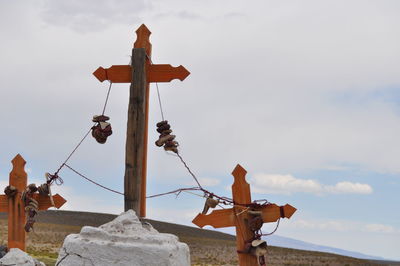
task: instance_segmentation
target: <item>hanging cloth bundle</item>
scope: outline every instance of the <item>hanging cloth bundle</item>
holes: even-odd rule
[[[17,193],[18,192],[17,189],[13,186],[8,186],[4,189],[4,193],[10,198],[14,197]]]
[[[218,199],[214,199],[212,195],[209,195],[206,200],[205,203],[202,213],[202,214],[206,215],[209,209],[210,208],[214,208],[219,204],[219,200]]]
[[[30,232],[31,228],[32,229],[35,222],[34,218],[38,212],[39,206],[38,202],[33,198],[33,194],[38,190],[35,184],[29,184],[26,189],[22,192],[21,199],[25,206],[25,211],[27,218],[27,220],[24,228],[26,232]]]
[[[251,243],[251,252],[250,252],[253,256],[257,257],[257,261],[259,266],[266,266],[266,261],[265,257],[267,254],[267,244],[265,240],[257,239],[258,240],[253,240]]]
[[[111,124],[107,122],[110,118],[104,115],[95,115],[92,120],[93,122],[98,123],[92,127],[92,135],[96,140],[98,143],[103,144],[105,143],[107,139],[112,133],[112,131]]]
[[[262,212],[258,210],[253,209],[247,211],[249,217],[247,225],[249,229],[253,232],[254,236],[252,240],[245,242],[245,250],[237,252],[242,253],[247,253],[252,255],[257,258],[257,262],[259,266],[266,266],[267,245],[266,241],[261,239],[261,234],[259,234],[260,230],[263,225]]]
[[[266,266],[266,261],[265,257],[267,254],[267,243],[265,240],[259,239],[249,241],[245,242],[244,250],[240,250],[236,251],[239,253],[243,253],[250,254],[256,257],[257,259],[258,266]]]
[[[175,153],[179,153],[177,147],[179,146],[178,142],[177,142],[173,140],[177,137],[175,135],[171,135],[172,132],[171,127],[168,123],[169,122],[165,120],[160,122],[156,124],[157,128],[157,132],[160,133],[159,139],[155,142],[156,146],[160,147],[164,146],[164,150],[169,151],[171,151]]]
[[[34,199],[33,195],[36,192],[43,196],[49,196],[52,206],[55,206],[53,199],[51,191],[51,184],[55,181],[62,182],[62,179],[56,175],[52,175],[46,172],[45,177],[47,181],[39,186],[34,185],[36,184],[31,184],[27,186],[27,188],[23,191],[21,195],[21,199],[25,207],[25,211],[27,219],[26,223],[24,228],[26,232],[30,232],[35,222],[35,217],[37,214],[39,209],[39,205],[38,201]]]

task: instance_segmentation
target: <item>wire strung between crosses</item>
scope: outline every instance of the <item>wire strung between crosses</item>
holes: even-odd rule
[[[63,167],[67,165],[66,164],[72,156],[80,146],[87,137],[92,130],[96,123],[87,131],[87,132],[84,136],[74,148],[70,154],[67,157],[54,174],[53,176],[57,177],[57,179],[61,179],[62,180],[58,175],[58,174]],[[108,89],[107,94],[103,108],[101,117],[102,115],[103,117],[107,106],[110,93],[112,87],[112,83],[111,81]],[[61,181],[61,183],[60,186],[62,183]]]
[[[46,182],[38,186],[34,184],[29,184],[26,188],[21,195],[21,199],[25,206],[25,211],[27,219],[26,223],[24,228],[26,232],[30,232],[33,228],[35,221],[35,216],[37,215],[39,207],[37,200],[33,199],[33,194],[37,191],[40,195],[49,196],[51,203],[54,207],[54,203],[51,191],[51,185],[55,184],[59,185],[63,185],[63,180],[58,174],[63,167],[66,166],[73,170],[66,164],[68,161],[77,150],[92,130],[92,135],[96,124],[84,135],[84,136],[74,148],[64,161],[56,171],[53,175],[49,173],[45,173]],[[9,197],[13,197],[16,193],[16,188],[8,185],[5,189],[5,194]],[[112,84],[111,81],[109,86],[101,117],[104,117],[104,113],[107,105]],[[111,126],[107,122],[106,132],[107,136],[111,135]],[[96,122],[98,122],[99,126],[105,126],[99,124],[101,123],[98,118],[96,121],[94,117],[93,122]]]
[[[163,147],[166,152],[170,151],[174,152],[188,172],[199,186],[190,188],[183,188],[168,192],[158,194],[147,197],[147,198],[151,198],[163,196],[170,194],[175,194],[177,198],[181,192],[202,191],[206,200],[202,214],[206,214],[209,208],[214,208],[217,206],[223,208],[220,204],[225,205],[239,206],[245,208],[242,212],[235,214],[236,220],[240,214],[244,212],[250,212],[249,208],[260,208],[263,206],[270,204],[267,199],[256,200],[249,204],[243,204],[235,203],[233,199],[219,196],[203,188],[198,179],[181,155],[178,149],[179,144],[175,140],[176,135],[171,135],[172,131],[167,119],[165,121],[161,98],[159,90],[158,83],[156,82],[157,93],[162,121],[156,124],[157,130],[160,134],[159,139],[155,142],[156,146]],[[260,240],[262,236],[267,236],[275,233],[279,226],[280,220],[279,218],[275,228],[272,232],[264,234],[261,230],[263,223],[260,212],[253,212],[254,216],[250,220],[250,228],[254,234],[254,238],[250,241],[256,240]],[[150,56],[146,55],[151,64],[153,64]],[[244,239],[243,230],[241,230],[243,239]]]
[[[205,189],[201,184],[180,153],[178,149],[179,144],[174,140],[176,136],[171,135],[172,131],[170,126],[165,118],[158,83],[156,82],[157,95],[162,121],[157,124],[157,130],[160,134],[160,138],[156,142],[156,146],[163,147],[166,152],[173,152],[179,159],[190,175],[196,183],[197,187],[180,188],[172,191],[148,196],[145,198],[153,198],[173,194],[177,197],[183,192],[193,194],[200,197],[206,198],[206,202],[202,214],[206,214],[209,208],[214,208],[218,206],[224,209],[223,205],[227,205],[237,207],[237,206],[245,208],[243,212],[247,211],[251,208],[260,208],[266,205],[270,204],[267,199],[256,200],[249,204],[241,204],[237,203],[231,198],[218,195]],[[104,115],[108,102],[112,86],[112,82],[110,82],[103,108],[100,116],[94,116],[93,119],[94,124],[78,143],[53,175],[46,173],[47,182],[37,188],[32,186],[27,188],[26,195],[26,202],[28,213],[28,221],[26,226],[27,232],[33,226],[34,220],[29,218],[35,216],[31,214],[37,212],[37,207],[32,199],[31,194],[39,190],[40,194],[50,191],[51,194],[50,186],[54,183],[58,185],[64,184],[62,178],[58,175],[61,170],[66,167],[79,176],[83,178],[91,183],[111,192],[121,195],[126,195],[123,193],[105,186],[84,175],[73,168],[67,163],[91,132],[93,137],[100,143],[105,143],[107,137],[112,134],[111,125],[106,122],[110,118]],[[278,221],[276,227],[271,233],[265,234],[261,233],[261,227],[254,231],[255,239],[259,239],[262,236],[273,234],[278,228],[280,219]],[[193,191],[202,191],[203,195],[193,193]],[[153,64],[151,57],[147,56],[151,64]],[[241,214],[240,212],[237,216]]]

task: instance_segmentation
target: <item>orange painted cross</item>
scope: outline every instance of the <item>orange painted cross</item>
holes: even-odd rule
[[[260,205],[259,207],[254,207],[250,205],[251,201],[250,185],[246,182],[245,178],[247,171],[238,164],[232,173],[234,177],[234,183],[232,187],[233,200],[235,204],[233,208],[229,209],[215,210],[208,215],[202,214],[197,215],[192,222],[201,228],[207,225],[210,225],[216,228],[235,226],[236,228],[236,233],[237,251],[244,251],[246,248],[246,243],[255,238],[253,231],[250,230],[249,225],[251,217],[251,212],[260,212],[263,223],[274,222],[282,218],[290,218],[297,209],[288,204],[284,206],[278,206],[275,204]],[[238,252],[239,262],[239,266],[252,266],[259,265],[256,257],[248,253]]]
[[[100,67],[92,74],[101,82],[107,80],[113,83],[131,83],[128,112],[128,121],[126,145],[125,189],[125,210],[132,209],[141,217],[146,217],[146,183],[147,161],[148,125],[149,101],[149,84],[155,82],[169,82],[174,79],[178,79],[182,81],[191,73],[182,66],[174,67],[168,64],[152,64],[151,59],[151,54],[152,46],[149,40],[151,32],[143,23],[136,31],[137,37],[132,53],[132,65],[114,65],[107,69]]]
[[[26,233],[24,229],[26,221],[25,210],[25,206],[21,199],[21,193],[27,188],[27,174],[24,169],[26,162],[19,153],[12,161],[13,168],[9,176],[9,185],[15,187],[17,190],[17,194],[11,197],[4,195],[0,195],[0,212],[8,212],[8,248],[18,248],[22,250],[26,250]],[[46,210],[51,207],[53,207],[49,196],[40,195],[34,192],[33,197],[39,204],[39,210]],[[67,201],[58,194],[53,196],[55,208],[59,208]]]

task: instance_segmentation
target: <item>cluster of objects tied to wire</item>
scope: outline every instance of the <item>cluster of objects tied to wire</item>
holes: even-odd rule
[[[179,145],[173,132],[170,123],[164,119],[164,114],[162,109],[161,100],[157,83],[156,83],[161,114],[162,121],[156,124],[156,130],[160,134],[158,140],[155,141],[155,145],[162,148],[167,152],[171,152],[176,155],[193,178],[197,185],[196,187],[182,188],[168,192],[146,197],[151,198],[174,194],[178,197],[181,192],[188,192],[205,198],[204,206],[201,213],[205,215],[209,210],[218,206],[224,209],[224,206],[240,206],[245,208],[249,215],[250,219],[247,226],[253,233],[254,237],[246,241],[244,250],[238,250],[239,253],[247,253],[258,257],[260,265],[265,265],[264,256],[266,252],[267,245],[266,241],[261,239],[262,236],[273,234],[277,229],[279,225],[279,219],[276,227],[271,233],[263,234],[261,230],[263,222],[261,209],[270,203],[266,200],[256,200],[249,204],[240,204],[235,202],[232,198],[220,196],[205,189],[201,185],[198,179],[185,162],[178,149]],[[52,204],[54,206],[51,190],[52,184],[63,185],[63,180],[59,175],[60,170],[65,166],[81,177],[94,184],[117,194],[124,195],[124,193],[114,190],[100,184],[85,176],[67,164],[68,161],[90,133],[98,143],[104,144],[113,133],[109,117],[104,115],[112,85],[111,81],[110,83],[102,113],[98,115],[93,116],[92,120],[93,124],[88,131],[67,157],[54,174],[45,173],[46,182],[38,186],[34,184],[29,184],[21,194],[21,199],[24,204],[27,221],[24,228],[26,232],[30,232],[33,228],[34,222],[39,209],[38,202],[33,198],[34,193],[39,193],[40,195],[49,196]],[[5,189],[5,194],[9,197],[14,197],[18,194],[15,187],[8,185]],[[196,191],[202,192],[202,195],[192,193]]]

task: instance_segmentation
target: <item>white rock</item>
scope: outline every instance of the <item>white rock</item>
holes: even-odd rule
[[[39,261],[33,258],[26,253],[21,250],[17,248],[11,248],[9,252],[3,257],[0,260],[0,265],[30,266],[46,266],[43,262],[39,262]]]
[[[61,266],[65,266],[69,265],[74,266],[88,265],[101,266],[141,266],[146,265],[150,266],[154,265],[161,266],[183,266],[190,265],[189,247],[184,243],[179,242],[176,235],[160,233],[149,224],[142,225],[140,221],[133,210],[129,210],[116,218],[112,221],[97,228],[88,226],[82,228],[80,234],[72,234],[67,236],[60,251],[56,265]]]

